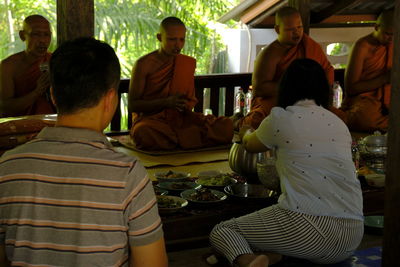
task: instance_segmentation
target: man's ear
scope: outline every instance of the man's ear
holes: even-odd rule
[[[105,97],[105,108],[108,112],[109,111],[115,112],[116,104],[117,102],[118,104],[118,97],[117,90],[113,88],[110,88],[107,92],[104,97]]]
[[[19,36],[22,41],[24,42],[26,40],[25,36],[25,32],[22,30],[19,31]]]
[[[162,42],[161,41],[162,39],[161,38],[161,33],[158,33],[157,36],[158,41]]]

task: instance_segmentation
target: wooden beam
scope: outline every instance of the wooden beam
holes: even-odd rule
[[[94,37],[94,0],[57,0],[57,40],[58,46],[65,41],[77,38],[78,37]]]
[[[335,0],[333,4],[322,10],[318,12],[311,15],[310,22],[311,23],[313,24],[318,23],[326,19],[335,14],[339,13],[343,10],[347,8],[350,8],[359,4],[362,0]]]
[[[393,64],[391,72],[391,82],[392,86],[391,91],[391,98],[389,120],[388,145],[387,165],[386,170],[385,199],[384,235],[383,244],[383,254],[382,265],[383,267],[398,266],[399,262],[400,234],[400,214],[399,210],[400,204],[400,166],[399,162],[400,156],[400,105],[399,101],[400,97],[400,60],[393,60]],[[394,55],[393,59],[398,59],[400,56],[400,20],[396,19],[394,22]],[[395,18],[400,18],[400,0],[395,0]]]
[[[261,14],[266,10],[267,10],[272,7],[276,4],[282,0],[261,0],[257,2],[257,3],[247,10],[243,16],[242,15],[240,19],[243,23],[247,24],[248,23]]]
[[[279,2],[269,9],[267,10],[256,18],[252,20],[252,21],[248,23],[248,26],[252,27],[256,26],[272,16],[277,10],[286,5],[287,5],[288,1],[289,0],[284,0]],[[273,19],[273,24],[275,23]],[[274,15],[273,18],[275,17]]]
[[[310,0],[289,0],[289,6],[296,8],[300,13],[302,18],[303,23],[303,27],[304,33],[309,34],[310,24]]]

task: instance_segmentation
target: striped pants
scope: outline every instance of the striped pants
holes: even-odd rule
[[[215,226],[210,235],[210,240],[212,245],[217,251],[225,256],[232,263],[239,255],[246,254],[251,254],[255,252],[271,252],[298,258],[306,259],[316,263],[326,264],[340,262],[351,256],[354,251],[358,246],[362,239],[364,230],[362,221],[324,216],[313,216],[282,209],[275,205],[247,215],[229,220],[221,223]]]

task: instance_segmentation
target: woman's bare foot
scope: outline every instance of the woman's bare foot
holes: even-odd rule
[[[268,267],[269,265],[269,260],[268,256],[264,255],[246,254],[244,254],[239,256],[235,259],[235,263],[240,267]]]

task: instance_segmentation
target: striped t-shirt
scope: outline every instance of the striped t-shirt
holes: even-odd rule
[[[104,135],[91,130],[62,127],[43,128],[34,140],[4,154],[0,159],[0,244],[5,244],[8,259],[15,265],[40,266],[128,266],[129,246],[140,246],[149,244],[161,238],[163,234],[161,221],[158,212],[154,190],[143,166],[134,158],[115,151]]]

